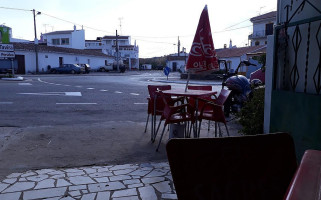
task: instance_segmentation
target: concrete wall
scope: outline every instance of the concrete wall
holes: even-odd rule
[[[314,149],[321,150],[321,94],[316,91],[313,78],[318,68],[320,60],[320,50],[317,44],[318,42],[316,38],[321,41],[320,34],[318,31],[321,20],[310,23],[310,29],[307,20],[313,17],[320,17],[320,13],[315,10],[310,4],[306,3],[302,10],[294,16],[290,22],[288,29],[288,35],[289,41],[287,46],[283,37],[279,37],[278,44],[275,44],[277,51],[274,57],[268,56],[267,60],[275,58],[275,65],[273,66],[272,81],[268,84],[274,86],[271,93],[270,132],[274,132],[281,131],[290,133],[293,137],[296,148],[298,158],[300,159],[306,149]],[[292,9],[289,14],[289,19],[303,1],[280,0],[278,14],[281,23],[286,21],[286,9],[283,8],[287,5],[292,5]],[[308,1],[321,10],[321,5],[319,0]],[[300,21],[305,20],[303,24],[294,24],[291,27],[291,23]],[[293,80],[298,84],[294,88]],[[310,32],[310,39],[308,43],[309,34]],[[295,70],[297,72],[295,77],[294,74]],[[294,69],[297,65],[297,71]],[[267,130],[267,124],[264,125]],[[279,36],[285,35],[281,33]]]

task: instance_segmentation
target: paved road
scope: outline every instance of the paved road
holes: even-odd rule
[[[131,72],[123,74],[105,74],[67,75],[50,75],[26,76],[23,82],[12,82],[0,81],[0,179],[12,172],[21,172],[31,169],[37,169],[59,167],[75,167],[91,165],[136,163],[162,161],[166,160],[166,155],[163,143],[159,153],[155,152],[156,144],[151,144],[149,133],[144,133],[147,103],[146,98],[148,94],[146,84],[166,84],[152,81],[150,80],[166,80],[161,72],[150,72],[144,73]],[[178,74],[171,73],[168,79],[178,81]],[[184,84],[171,83],[172,87],[185,87]]]

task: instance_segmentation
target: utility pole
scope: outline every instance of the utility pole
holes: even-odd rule
[[[36,28],[36,16],[35,9],[31,10],[33,11],[34,23],[34,30],[35,36],[34,43],[35,47],[36,61],[36,74],[40,73],[39,72],[39,68],[38,57],[38,42]],[[41,12],[37,12],[37,16],[39,14],[41,14]]]
[[[119,73],[119,53],[118,42],[118,38],[117,29],[116,32],[116,54],[117,66],[117,70]]]
[[[178,56],[180,56],[180,44],[179,35],[178,38]]]

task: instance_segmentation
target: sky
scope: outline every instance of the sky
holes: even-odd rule
[[[230,40],[232,40],[232,44],[238,47],[244,47],[248,42],[248,36],[252,31],[252,24],[249,19],[258,15],[277,10],[277,0],[206,0],[96,0],[0,0],[0,25],[3,24],[12,28],[12,34],[14,38],[34,40],[34,26],[32,8],[42,13],[36,16],[37,35],[39,39],[41,33],[64,30],[72,30],[74,25],[79,29],[84,28],[86,40],[94,40],[98,37],[102,37],[106,35],[115,35],[117,30],[119,35],[131,36],[131,43],[136,43],[139,47],[139,58],[146,58],[171,54],[178,51],[177,45],[179,36],[181,49],[184,47],[188,53],[191,47],[201,13],[206,4],[208,7],[209,17],[215,49],[223,48],[224,44],[229,45]]]

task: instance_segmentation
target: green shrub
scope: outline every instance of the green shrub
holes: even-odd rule
[[[253,90],[253,98],[249,101],[248,101],[237,115],[239,118],[239,122],[242,126],[242,128],[239,132],[245,135],[250,135],[263,134],[264,114],[264,100],[265,88],[261,87]]]

